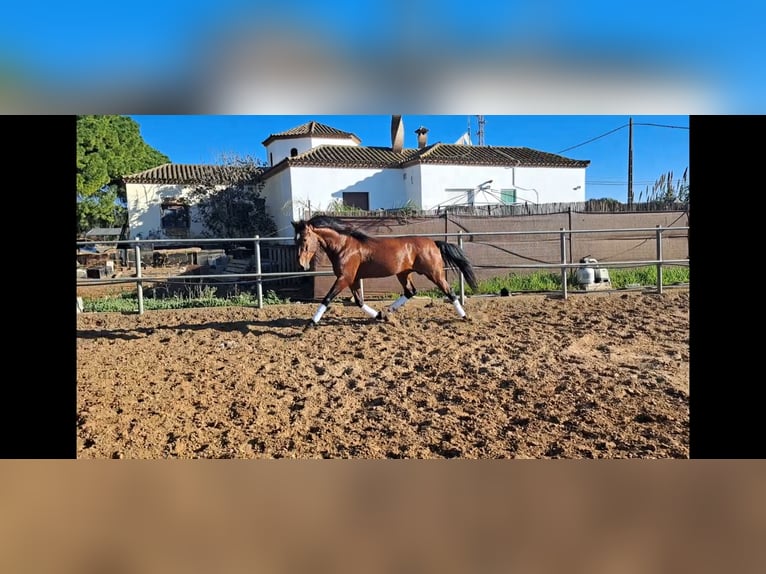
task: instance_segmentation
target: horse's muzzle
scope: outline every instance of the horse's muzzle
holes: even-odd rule
[[[309,252],[302,252],[304,253],[299,253],[298,260],[299,265],[303,268],[304,271],[308,271],[310,268],[310,264],[313,258],[314,254],[309,254]]]

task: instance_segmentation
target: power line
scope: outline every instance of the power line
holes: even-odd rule
[[[677,126],[660,124],[650,123],[644,123],[634,122],[634,125],[637,125],[650,126],[667,128],[680,129],[684,129],[688,130],[690,128],[687,126]]]
[[[628,123],[621,126],[610,131],[595,137],[591,139],[576,145],[569,147],[558,152],[559,154],[582,146],[597,140],[613,133],[628,126]]]
[[[560,154],[565,152],[582,146],[597,140],[629,126],[629,124],[625,124],[614,129],[588,140],[579,144],[569,147],[556,153]],[[639,122],[634,122],[633,125],[649,126],[658,127],[678,129],[684,129],[688,130],[689,126],[678,126],[662,124]]]

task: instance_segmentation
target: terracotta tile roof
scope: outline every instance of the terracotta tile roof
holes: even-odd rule
[[[394,152],[390,147],[362,146],[347,146],[323,145],[286,160],[290,166],[319,166],[342,167],[372,167],[376,168],[391,167],[400,167],[402,163],[417,156],[420,150],[414,149],[404,149],[400,152]]]
[[[122,180],[126,183],[189,184],[208,182],[224,184],[231,181],[232,177],[238,173],[248,174],[249,169],[230,166],[187,164],[176,164],[168,163],[137,173],[123,176]]]
[[[590,164],[590,160],[577,160],[524,147],[492,146],[471,146],[437,143],[419,149],[407,148],[395,153],[390,147],[327,145],[322,145],[294,157],[284,159],[276,165],[261,172],[262,178],[266,179],[288,167],[375,168],[402,168],[418,164],[447,165],[475,165],[488,166],[584,168]],[[226,183],[226,174],[238,170],[247,169],[227,166],[184,164],[165,164],[160,166],[121,178],[126,183],[189,184],[212,181]]]
[[[417,163],[430,164],[448,164],[529,167],[564,167],[581,168],[589,166],[590,160],[574,160],[562,156],[525,147],[491,146],[471,146],[438,143],[423,149],[423,152],[411,160],[403,162],[403,167]]]
[[[402,168],[417,164],[447,165],[451,164],[468,165],[526,167],[564,167],[581,168],[589,166],[590,160],[575,160],[558,155],[522,147],[490,146],[469,146],[437,143],[420,149],[405,148],[400,152],[393,152],[390,147],[374,147],[323,145],[298,155],[284,160],[264,173],[264,179],[288,167],[300,166],[311,167],[364,168]]]
[[[265,146],[268,145],[273,141],[279,139],[290,139],[298,137],[318,137],[327,138],[350,139],[354,140],[358,144],[362,142],[355,134],[337,129],[314,121],[311,121],[283,132],[272,134],[261,143]]]

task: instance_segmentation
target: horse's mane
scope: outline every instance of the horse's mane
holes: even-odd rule
[[[350,236],[360,241],[365,241],[369,239],[368,235],[362,231],[344,224],[339,220],[330,216],[320,215],[315,215],[305,223],[317,228],[326,228],[331,229],[341,234]]]

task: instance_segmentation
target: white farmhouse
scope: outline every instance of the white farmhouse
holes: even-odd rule
[[[199,222],[194,201],[190,194],[193,188],[202,183],[208,184],[213,183],[220,190],[233,178],[232,172],[242,171],[246,173],[250,171],[231,166],[175,164],[168,163],[134,174],[122,177],[122,184],[125,186],[130,234],[130,239],[139,238],[143,239],[190,238],[199,237],[205,230],[203,225]]]
[[[590,160],[576,160],[524,147],[427,143],[427,128],[418,127],[418,148],[404,148],[401,116],[392,116],[391,147],[364,147],[356,135],[313,121],[268,137],[262,143],[266,148],[268,163],[254,184],[260,187],[268,214],[274,218],[280,236],[291,236],[290,222],[340,203],[369,211],[408,207],[421,210],[439,210],[457,205],[479,206],[526,203],[585,202],[585,172]],[[211,170],[226,169],[221,166],[167,164],[122,178],[126,188],[131,237],[196,237],[203,231],[195,221],[193,205],[186,205],[188,190],[204,173],[209,179]]]

